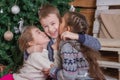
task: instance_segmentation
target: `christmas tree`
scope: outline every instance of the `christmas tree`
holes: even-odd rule
[[[47,3],[49,3],[55,6],[60,10],[61,14],[62,15],[65,11],[69,10],[70,7],[69,2],[73,1],[71,0],[17,0],[1,0],[0,3],[0,64],[5,65],[6,67],[3,72],[1,72],[0,76],[1,76],[9,72],[10,71],[15,72],[19,67],[22,64],[23,60],[23,53],[20,52],[18,47],[17,40],[20,34],[20,27],[22,27],[24,25],[35,25],[42,29],[39,22],[38,15],[38,11],[39,7]]]

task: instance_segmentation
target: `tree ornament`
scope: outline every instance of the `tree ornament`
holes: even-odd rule
[[[75,8],[72,4],[69,10],[69,11],[74,12],[75,10]]]
[[[13,33],[12,32],[8,30],[8,32],[7,30],[4,34],[4,39],[7,41],[11,41],[13,38]]]
[[[20,33],[19,29],[18,29],[15,25],[14,30],[16,34]]]
[[[22,19],[18,22],[19,24],[19,30],[21,34],[24,30],[23,27],[23,25],[24,21],[21,17],[20,19]]]
[[[2,10],[1,8],[0,13],[3,13],[3,9]]]
[[[15,5],[11,8],[11,12],[14,14],[18,14],[20,11],[20,10],[19,6]]]
[[[22,19],[18,22],[19,26],[20,27],[14,27],[14,30],[16,34],[21,33],[24,31],[24,27],[23,26],[24,21],[21,17],[20,19]]]
[[[4,34],[4,39],[7,41],[11,41],[13,38],[13,34],[10,30],[10,27],[8,25],[8,29]]]

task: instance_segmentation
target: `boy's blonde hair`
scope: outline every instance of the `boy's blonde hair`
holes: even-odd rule
[[[34,26],[25,26],[25,30],[23,32],[20,36],[18,40],[19,47],[22,52],[23,52],[29,47],[28,42],[32,41],[33,39],[31,31],[33,29],[38,27]]]
[[[58,9],[54,6],[49,4],[46,4],[41,7],[40,8],[38,12],[39,18],[40,20],[47,17],[49,14],[56,14],[56,15],[61,23],[61,17]]]

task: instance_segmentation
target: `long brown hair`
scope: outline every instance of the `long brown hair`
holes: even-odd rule
[[[23,52],[29,47],[28,42],[33,40],[31,30],[34,28],[38,28],[35,26],[25,26],[25,28],[21,35],[20,36],[18,40],[19,47],[22,52]]]
[[[81,51],[88,62],[89,64],[89,72],[90,76],[96,80],[105,80],[104,76],[97,62],[97,58],[99,57],[99,52],[94,50],[93,49],[82,44],[80,44],[80,49],[79,49],[75,47],[77,45],[73,44],[71,45],[75,45],[72,47],[74,47],[79,51]],[[65,27],[70,27],[71,32],[76,33],[86,33],[88,26],[87,20],[86,20],[85,16],[79,13],[75,12],[68,12],[66,13],[65,13],[63,17],[65,21]]]

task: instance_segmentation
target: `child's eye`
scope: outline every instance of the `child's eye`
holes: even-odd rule
[[[54,23],[50,24],[52,25],[56,24]]]
[[[38,31],[38,35],[39,34],[42,32]]]
[[[44,26],[44,28],[47,28],[49,26]]]
[[[37,32],[37,34],[40,34],[40,32]]]

